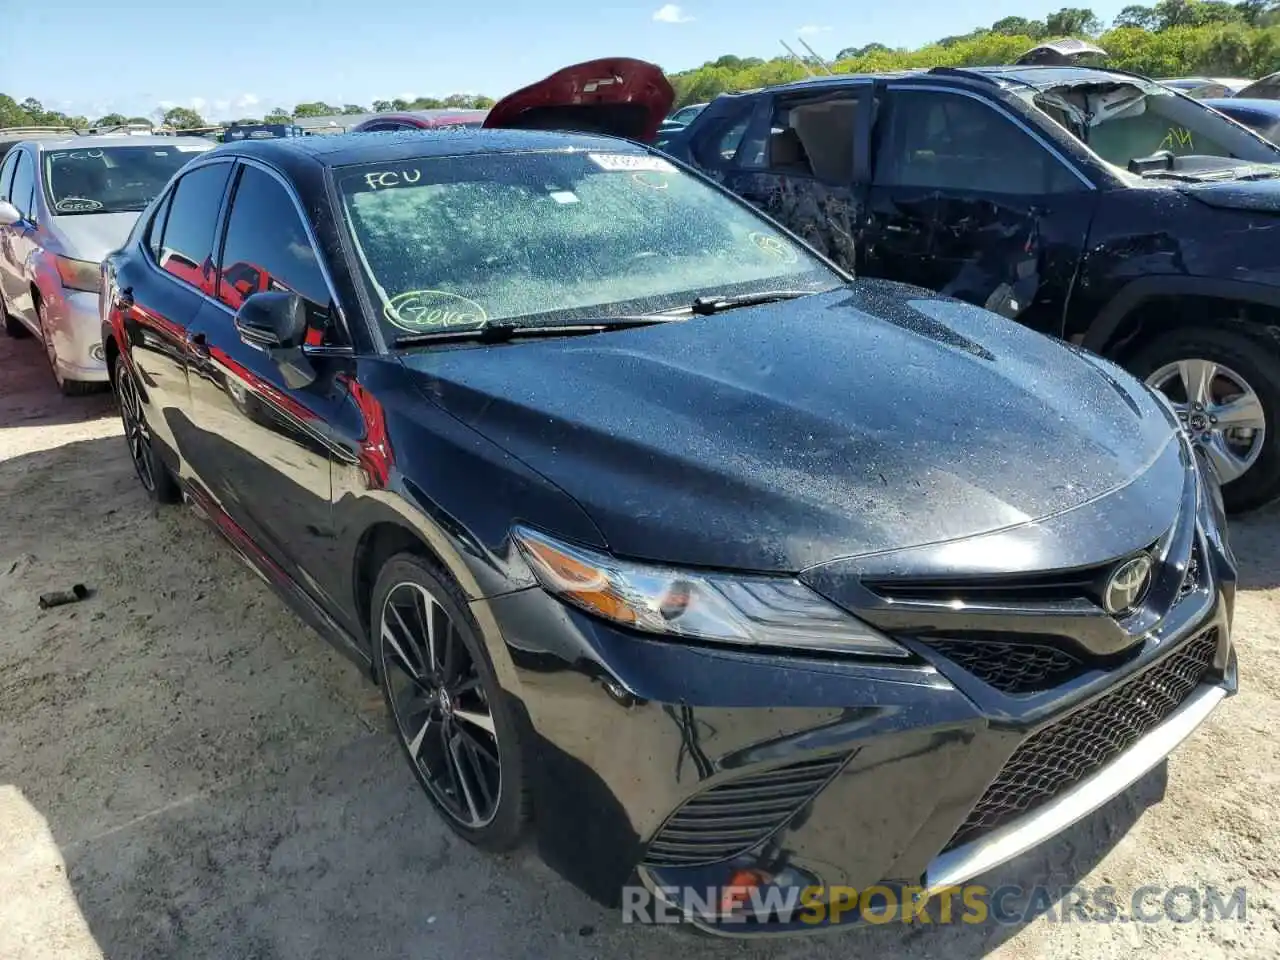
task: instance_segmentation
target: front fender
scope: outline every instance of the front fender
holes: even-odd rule
[[[1261,283],[1214,278],[1186,276],[1149,276],[1135,279],[1123,287],[1103,308],[1086,333],[1081,345],[1096,353],[1105,354],[1117,345],[1127,331],[1125,321],[1146,302],[1157,297],[1177,297],[1198,296],[1280,308],[1280,288]]]

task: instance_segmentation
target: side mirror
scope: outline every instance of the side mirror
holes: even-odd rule
[[[307,321],[305,306],[301,298],[294,293],[273,291],[254,294],[244,301],[235,315],[235,325],[242,341],[251,346],[267,351],[296,349],[302,345],[305,337]]]
[[[302,349],[307,328],[307,316],[304,302],[296,293],[272,291],[257,293],[247,298],[236,313],[234,322],[240,338],[246,344],[266,352],[279,368],[286,384],[290,389],[302,389],[317,379],[317,373]]]
[[[22,219],[22,215],[13,204],[7,201],[0,200],[0,226],[8,226],[18,222]]]

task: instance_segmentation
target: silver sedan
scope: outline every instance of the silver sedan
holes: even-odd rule
[[[116,135],[27,140],[9,150],[0,166],[0,318],[9,336],[33,334],[42,340],[53,374],[63,394],[73,395],[92,391],[108,380],[100,335],[98,305],[101,259],[125,242],[141,211],[187,161],[216,145],[199,138]]]

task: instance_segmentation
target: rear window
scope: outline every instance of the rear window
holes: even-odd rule
[[[438,158],[339,169],[337,174],[345,215],[369,290],[393,334],[515,318],[534,323],[684,307],[702,293],[759,289],[830,289],[844,280],[804,248],[733,199],[654,154],[569,151]]]
[[[44,187],[51,208],[58,216],[142,211],[157,196],[174,174],[190,160],[211,147],[212,143],[207,146],[196,144],[176,144],[93,147],[48,151],[43,154]]]

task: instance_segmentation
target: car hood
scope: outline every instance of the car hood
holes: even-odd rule
[[[783,303],[594,336],[422,351],[403,356],[427,396],[557,484],[582,505],[616,554],[671,563],[769,571],[796,571],[827,560],[977,535],[1059,513],[1115,490],[1148,470],[1175,439],[1169,419],[1144,388],[1113,365],[977,308],[895,284],[861,280],[854,287]]]
[[[562,130],[604,133],[644,142],[652,140],[674,102],[674,91],[660,67],[644,61],[627,58],[605,58],[572,65],[506,96],[492,107],[485,119],[484,127]]]
[[[1275,179],[1230,181],[1179,184],[1178,189],[1185,194],[1210,206],[1227,209],[1272,212],[1280,212],[1280,178]]]
[[[138,212],[112,213],[55,216],[51,221],[52,228],[59,240],[66,256],[76,259],[99,262],[109,253],[123,245],[139,216]]]

